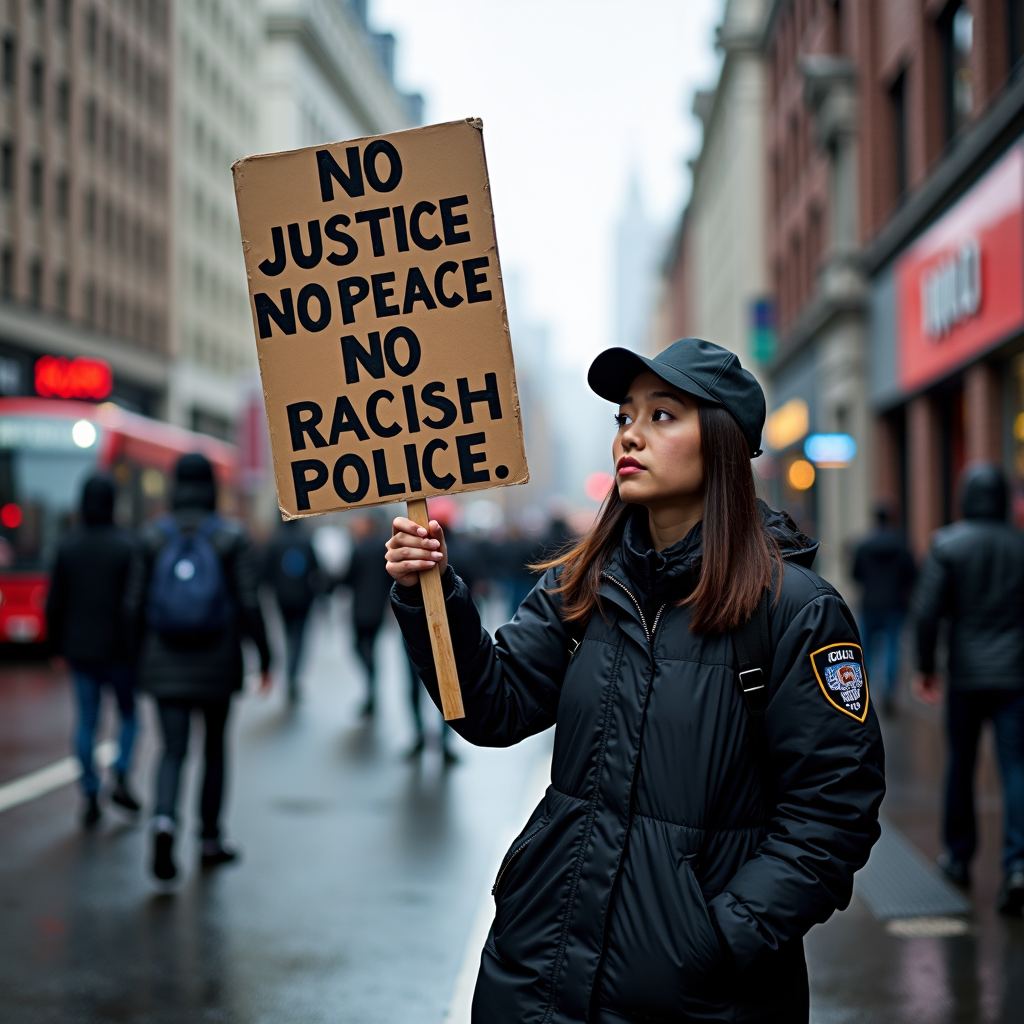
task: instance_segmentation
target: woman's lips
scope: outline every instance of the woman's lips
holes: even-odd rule
[[[636,460],[630,457],[623,457],[617,464],[617,473],[621,476],[630,476],[645,471],[645,468]]]

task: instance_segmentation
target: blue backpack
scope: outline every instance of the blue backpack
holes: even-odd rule
[[[184,534],[171,517],[164,518],[156,525],[167,535],[167,542],[161,549],[154,563],[147,604],[147,622],[155,630],[164,635],[183,636],[221,632],[228,626],[233,616],[233,605],[227,589],[221,558],[209,539],[221,524],[219,517],[212,513],[194,533]]]

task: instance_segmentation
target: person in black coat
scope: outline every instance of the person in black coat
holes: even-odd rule
[[[82,768],[80,783],[86,804],[82,823],[88,828],[100,821],[100,779],[94,763],[94,739],[99,716],[102,688],[110,688],[117,701],[121,721],[118,756],[113,765],[114,785],[109,799],[134,814],[141,809],[127,782],[136,734],[135,680],[123,618],[125,587],[134,544],[133,535],[113,525],[114,486],[108,478],[96,475],[87,481],[82,492],[80,525],[60,544],[52,572],[46,610],[48,632],[53,649],[70,664],[79,710],[74,746]]]
[[[494,883],[495,918],[483,951],[472,1011],[473,1024],[675,1022],[691,1020],[776,1023],[808,1020],[809,998],[802,937],[851,899],[853,877],[880,833],[876,815],[884,792],[883,752],[854,618],[837,592],[807,567],[817,548],[784,516],[757,502],[749,459],[758,453],[765,408],[761,388],[733,354],[707,342],[685,338],[651,361],[623,348],[602,353],[590,369],[591,387],[620,406],[615,440],[616,484],[590,534],[552,563],[511,622],[489,638],[465,587],[447,563],[443,531],[396,518],[387,552],[395,613],[432,698],[439,699],[417,573],[433,564],[440,569],[466,716],[451,725],[472,743],[502,747],[555,726],[552,780],[544,798],[506,855]]]
[[[861,624],[867,668],[873,667],[879,636],[884,639],[886,660],[881,693],[876,689],[876,698],[881,695],[883,708],[890,714],[894,709],[894,692],[898,674],[900,640],[916,572],[915,562],[902,532],[890,526],[889,505],[880,502],[875,509],[876,529],[856,547],[852,576],[862,585]]]
[[[220,819],[224,785],[224,739],[231,698],[243,685],[242,637],[248,637],[258,649],[264,691],[270,687],[270,655],[257,594],[259,574],[253,546],[240,524],[216,515],[216,486],[211,464],[201,453],[182,455],[175,469],[171,516],[145,528],[131,564],[125,600],[126,614],[139,640],[139,684],[156,699],[164,746],[157,779],[153,827],[153,873],[160,881],[168,881],[178,874],[173,854],[181,771],[186,756],[192,712],[202,712],[205,727],[204,772],[200,809],[202,824],[201,864],[212,867],[236,859],[237,850],[221,838]],[[171,621],[167,610],[176,594],[195,604],[197,595],[206,603],[212,591],[214,598],[197,623],[185,621],[192,608],[178,607],[181,624]],[[206,587],[190,598],[188,585],[205,577]]]
[[[294,704],[299,698],[298,673],[309,612],[315,598],[323,590],[323,579],[312,543],[301,520],[287,520],[282,522],[265,551],[263,576],[274,592],[285,626],[286,656],[286,678],[289,701]]]
[[[351,528],[353,543],[350,565],[340,584],[350,588],[352,595],[351,615],[356,644],[356,651],[366,670],[366,695],[360,713],[363,718],[370,718],[375,714],[377,683],[376,643],[388,605],[391,579],[379,556],[383,537],[377,522],[371,516],[359,515],[352,520]]]
[[[962,520],[936,532],[913,597],[912,612],[916,627],[919,671],[914,691],[929,704],[941,702],[941,689],[936,667],[936,650],[940,621],[948,622],[948,661],[947,724],[949,755],[944,822],[945,851],[938,863],[956,884],[969,885],[969,866],[977,845],[973,787],[979,736],[985,720],[992,720],[1003,785],[1004,830],[1003,847],[1004,884],[997,904],[1001,912],[1018,917],[1024,909],[1024,535],[1007,524],[1007,485],[1001,470],[993,464],[977,463],[966,468],[961,485]]]

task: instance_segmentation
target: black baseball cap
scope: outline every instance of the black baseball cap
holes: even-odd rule
[[[752,458],[761,454],[761,434],[767,413],[763,390],[751,373],[743,368],[736,354],[712,342],[695,338],[685,338],[676,342],[652,359],[625,348],[617,347],[606,350],[596,357],[588,371],[588,384],[598,395],[617,404],[621,403],[634,379],[647,369],[682,391],[704,401],[724,407],[738,423],[749,445]]]

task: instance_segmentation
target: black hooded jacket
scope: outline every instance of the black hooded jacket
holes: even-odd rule
[[[912,612],[916,628],[919,670],[929,673],[935,671],[937,638],[941,620],[949,621],[948,679],[953,689],[1024,689],[1024,535],[1006,523],[1006,483],[997,467],[983,463],[967,470],[963,485],[961,507],[964,519],[936,532],[915,591]]]
[[[61,542],[52,571],[46,609],[49,640],[54,650],[63,656],[76,668],[85,670],[129,663],[130,652],[123,612],[125,588],[134,545],[134,535],[113,525],[114,488],[105,478],[94,478],[86,483],[83,494],[80,525]]]
[[[651,550],[643,513],[628,520],[619,553],[604,566],[599,607],[574,654],[549,571],[492,643],[464,586],[450,570],[443,580],[466,717],[450,724],[471,743],[502,747],[555,725],[552,785],[507,855],[496,882],[496,916],[483,953],[473,1010],[474,1024],[558,1024],[702,1020],[783,1022],[807,1020],[808,992],[801,936],[851,899],[852,879],[879,834],[877,812],[884,790],[882,744],[865,686],[852,712],[818,679],[833,652],[861,663],[855,621],[836,591],[806,567],[816,547],[782,515],[761,508],[789,560],[768,615],[773,659],[761,757],[739,689],[730,635],[702,636],[690,632],[691,610],[678,604],[697,583],[701,528],[665,552]],[[437,687],[419,589],[395,586],[391,600],[415,661],[436,703]]]

